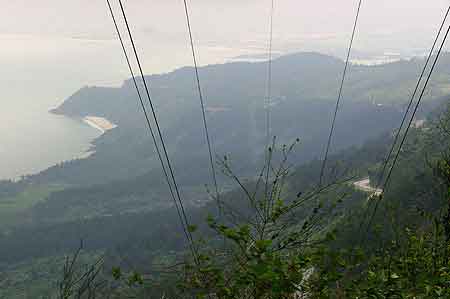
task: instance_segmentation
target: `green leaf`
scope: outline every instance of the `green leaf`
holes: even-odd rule
[[[397,279],[401,277],[395,273],[392,273],[391,276],[392,279]]]
[[[122,275],[121,270],[119,267],[113,267],[112,270],[112,275],[115,280],[119,280],[120,279]]]
[[[196,231],[197,230],[197,226],[195,225],[189,225],[188,227],[188,231],[192,233]]]

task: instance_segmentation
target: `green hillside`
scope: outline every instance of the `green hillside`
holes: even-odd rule
[[[351,288],[350,277],[367,286],[366,270],[375,265],[348,261],[350,267],[359,267],[356,274],[333,264],[324,266],[324,255],[336,256],[345,260],[353,258],[338,251],[360,246],[367,256],[374,257],[408,227],[412,237],[430,228],[429,221],[422,215],[437,216],[445,207],[446,182],[437,171],[437,166],[446,156],[450,140],[438,119],[446,119],[447,91],[444,82],[448,81],[445,65],[450,56],[445,55],[433,83],[433,94],[425,102],[417,118],[425,120],[424,126],[412,129],[393,175],[390,186],[375,213],[375,200],[353,184],[368,177],[373,188],[393,139],[393,130],[398,124],[417,69],[423,61],[418,59],[371,67],[353,65],[345,93],[345,102],[340,111],[333,149],[325,174],[325,189],[319,192],[320,161],[337,84],[335,79],[343,64],[339,59],[312,53],[303,53],[274,60],[274,70],[284,70],[274,84],[273,131],[277,137],[272,159],[273,172],[283,160],[283,154],[292,142],[296,143],[286,162],[289,166],[289,175],[282,175],[283,183],[272,173],[267,184],[274,197],[268,208],[248,201],[248,194],[254,194],[254,198],[266,198],[267,193],[257,179],[264,160],[263,91],[262,63],[235,63],[201,68],[209,109],[208,118],[220,168],[225,172],[219,176],[222,201],[226,203],[227,216],[218,213],[216,203],[207,192],[211,187],[207,154],[201,128],[199,104],[192,86],[192,69],[184,68],[165,75],[150,76],[161,119],[189,220],[196,239],[204,239],[200,247],[207,257],[213,249],[224,249],[222,239],[230,239],[231,244],[244,244],[260,258],[263,251],[273,257],[265,269],[285,282],[285,272],[279,273],[273,267],[284,269],[286,260],[305,270],[312,267],[325,272],[323,277],[312,276],[310,292],[323,292],[320,298],[337,294],[340,288],[330,282],[334,279]],[[0,187],[0,298],[29,298],[54,292],[54,282],[60,279],[57,269],[63,256],[74,254],[82,239],[88,265],[101,252],[106,254],[101,276],[118,292],[127,292],[126,281],[130,273],[138,283],[139,273],[147,273],[157,280],[157,287],[150,283],[132,290],[140,294],[161,294],[174,288],[180,277],[162,275],[152,264],[192,261],[177,213],[170,198],[129,82],[118,88],[83,88],[53,112],[76,117],[95,115],[105,117],[119,125],[95,141],[96,153],[89,158],[65,162],[18,182],[3,181]],[[254,221],[261,209],[269,211],[262,219],[282,227],[279,235],[269,233],[260,235],[262,243],[250,242]],[[233,262],[217,270],[215,262],[225,262],[214,255],[209,269],[193,268],[227,276],[237,271]],[[287,240],[278,238],[302,236],[315,246],[292,242],[279,253],[264,241],[279,245]],[[187,292],[209,291],[209,286],[186,283]],[[115,282],[110,271],[119,267],[124,274]],[[225,90],[222,82],[232,81],[236,83]],[[43,274],[53,285],[34,277]],[[372,213],[374,226],[365,228]],[[395,259],[402,248],[390,251]],[[297,282],[303,279],[298,271],[294,275]],[[189,268],[188,274],[194,277],[199,274]],[[281,258],[286,254],[294,260]],[[352,287],[364,293],[366,289]],[[283,213],[289,209],[289,217]]]

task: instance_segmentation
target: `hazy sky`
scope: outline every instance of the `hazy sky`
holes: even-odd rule
[[[19,34],[46,35],[72,37],[112,38],[111,27],[105,0],[42,0],[38,1],[22,0],[0,0],[2,4],[0,30],[0,34]],[[206,38],[235,38],[234,34],[244,34],[246,37],[253,34],[266,34],[267,17],[270,0],[190,0],[190,4],[196,32]],[[313,34],[339,34],[341,30],[348,31],[356,8],[357,0],[275,0],[275,25],[280,35]],[[361,17],[361,30],[370,33],[380,32],[387,33],[422,31],[435,27],[448,1],[442,0],[367,0],[363,2]],[[176,34],[185,33],[182,0],[123,0],[133,22],[141,30],[150,33]]]
[[[81,85],[106,84],[117,84],[128,75],[115,35],[105,0],[0,0],[0,41],[2,45],[0,52],[0,86],[3,98],[10,97],[11,88],[29,81],[37,90],[34,95],[43,94],[52,104],[57,96],[61,100]],[[219,63],[237,55],[264,52],[267,42],[270,0],[190,0],[190,6],[195,40],[198,46],[200,64]],[[400,52],[407,53],[425,49],[431,42],[448,2],[444,0],[365,0],[362,7],[360,24],[355,41],[355,50]],[[282,53],[303,50],[316,50],[333,54],[342,53],[347,44],[358,0],[275,0],[274,37],[274,51]],[[187,39],[182,0],[124,0],[147,73],[158,73],[191,63]],[[28,97],[29,90],[21,90],[17,96]],[[50,83],[54,83],[51,90],[47,93]],[[118,0],[111,0],[116,8]]]
[[[114,38],[105,0],[42,0],[38,1],[22,0],[0,0],[2,7],[0,14],[0,33],[2,37],[6,35],[26,35],[38,37],[99,39],[103,40]],[[202,42],[213,40],[223,43],[263,38],[267,35],[270,0],[190,0],[190,4],[194,29],[197,39]],[[275,0],[275,38],[286,42],[288,38],[297,39],[312,37],[344,37],[349,34],[356,8],[357,0]],[[368,36],[389,35],[405,40],[405,36],[429,35],[436,26],[448,2],[444,0],[367,0],[363,2],[359,29],[361,40]],[[150,40],[154,35],[164,36],[168,39],[181,38],[185,35],[185,24],[183,12],[182,0],[123,0],[136,30]],[[29,45],[30,50],[44,51],[38,42],[34,47]]]

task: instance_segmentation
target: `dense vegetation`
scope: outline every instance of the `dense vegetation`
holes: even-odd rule
[[[237,63],[203,68],[211,128],[218,154],[224,173],[220,176],[221,200],[227,204],[219,214],[215,201],[205,191],[204,183],[209,181],[209,169],[201,129],[198,105],[189,68],[150,78],[168,142],[199,253],[198,257],[192,258],[152,149],[128,80],[121,88],[84,88],[71,97],[57,112],[77,117],[93,114],[106,117],[120,126],[95,141],[96,153],[89,158],[62,163],[40,174],[26,177],[20,182],[0,181],[0,291],[0,298],[36,298],[36,294],[54,296],[59,290],[51,287],[69,274],[57,274],[65,255],[74,253],[82,238],[84,242],[82,264],[88,264],[89,279],[102,281],[101,294],[109,293],[119,298],[132,294],[142,298],[161,298],[162,294],[176,296],[217,294],[219,298],[242,298],[243,294],[256,298],[292,298],[293,294],[307,294],[314,298],[446,298],[448,270],[447,223],[448,178],[445,166],[449,146],[447,114],[437,113],[429,116],[424,126],[411,131],[389,188],[375,213],[373,209],[377,199],[367,200],[368,194],[354,187],[352,182],[367,177],[375,182],[392,140],[392,131],[404,109],[402,101],[422,60],[405,61],[376,67],[353,66],[346,91],[346,102],[339,115],[333,154],[328,164],[324,191],[317,186],[321,163],[318,159],[329,124],[320,115],[331,113],[337,74],[342,66],[342,61],[318,54],[305,53],[279,58],[274,63],[274,70],[284,71],[275,84],[276,101],[272,108],[276,146],[271,149],[273,172],[261,183],[255,170],[265,164],[262,94],[262,64]],[[432,92],[420,113],[421,119],[445,100],[447,70],[442,66]],[[298,137],[298,141],[284,162],[285,144]],[[64,280],[59,286],[74,290],[81,286]],[[103,253],[101,267],[92,272],[99,253]],[[53,282],[46,287],[36,275],[43,275]],[[373,226],[366,228],[370,214],[374,213]],[[442,65],[447,65],[450,57],[445,55]],[[224,79],[236,84],[224,87]],[[42,264],[49,264],[43,271],[38,271]],[[282,169],[277,178],[276,166]]]
[[[332,180],[325,186],[317,188],[307,183],[303,192],[286,191],[284,186],[292,183],[286,161],[282,159],[269,175],[268,182],[261,176],[260,184],[245,184],[236,177],[227,162],[223,160],[224,170],[241,186],[219,215],[207,210],[210,215],[204,225],[188,227],[196,238],[193,253],[186,248],[185,259],[170,258],[162,263],[148,263],[146,267],[113,267],[112,276],[118,281],[123,281],[123,286],[102,291],[120,294],[133,294],[139,298],[160,298],[165,295],[171,298],[257,298],[448,298],[450,289],[450,222],[450,201],[450,140],[445,128],[448,118],[442,122],[430,123],[427,127],[414,130],[402,156],[401,165],[389,190],[382,199],[352,192],[344,183]],[[367,220],[372,212],[376,214],[372,227]],[[373,210],[375,201],[382,202],[378,210]],[[341,177],[351,173],[345,169],[337,175]]]
[[[38,182],[60,182],[78,185],[88,185],[126,179],[149,173],[152,179],[158,179],[160,171],[132,83],[129,79],[119,88],[84,87],[66,100],[55,112],[75,117],[90,115],[104,116],[119,126],[95,141],[97,153],[89,159],[73,161],[56,166],[32,179]],[[300,53],[275,59],[272,66],[274,71],[272,114],[272,133],[278,137],[280,143],[288,143],[298,137],[302,139],[301,146],[293,157],[295,162],[302,163],[319,157],[329,129],[329,119],[333,112],[339,75],[343,67],[343,60],[315,53]],[[231,154],[240,164],[240,169],[234,170],[241,175],[254,175],[254,169],[262,163],[265,139],[264,106],[265,63],[232,63],[201,68],[202,84],[207,101],[208,120],[217,155]],[[394,128],[404,110],[423,60],[416,59],[379,66],[352,66],[345,88],[343,105],[340,112],[332,150],[336,152],[352,146],[360,146],[366,141]],[[183,68],[167,74],[148,76],[155,104],[173,162],[177,169],[187,171],[177,171],[180,183],[187,185],[201,185],[209,179],[208,160],[204,158],[207,151],[202,133],[202,119],[191,68]],[[428,94],[419,114],[420,118],[435,107],[447,93],[448,76],[446,67],[450,62],[450,56],[444,55],[441,61],[432,92]]]

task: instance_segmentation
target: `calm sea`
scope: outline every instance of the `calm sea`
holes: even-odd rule
[[[27,109],[26,102],[16,100],[13,105],[8,105],[7,111],[1,109],[0,116],[0,134],[1,138],[0,149],[0,179],[17,178],[25,174],[29,174],[38,172],[61,161],[68,160],[85,155],[90,148],[90,144],[93,139],[99,136],[100,132],[78,121],[67,118],[63,116],[52,115],[45,110],[35,109]]]
[[[100,135],[99,131],[90,127],[85,123],[47,112],[57,106],[78,89],[86,85],[109,86],[119,86],[129,75],[120,47],[116,40],[100,40],[60,39],[59,40],[18,36],[0,37],[8,47],[0,56],[0,140],[0,179],[17,178],[22,175],[36,173],[60,162],[83,156],[90,148],[92,141]],[[146,74],[166,72],[181,66],[190,65],[192,61],[187,43],[162,41],[155,43],[144,43],[141,56]],[[254,53],[254,49],[220,47],[212,45],[198,48],[200,64],[223,63],[238,55]]]

